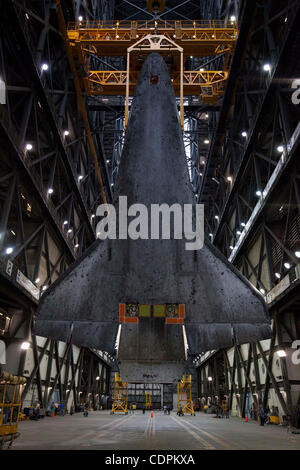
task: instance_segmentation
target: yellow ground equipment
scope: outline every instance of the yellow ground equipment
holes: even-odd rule
[[[25,384],[26,380],[25,378],[14,376],[6,372],[2,372],[0,376],[0,449],[2,450],[6,448],[8,449],[12,446],[14,439],[18,436],[17,432],[21,405],[21,387]]]
[[[128,412],[128,382],[123,382],[118,373],[115,373],[114,390],[114,398],[112,408],[112,414],[117,413],[122,413],[127,414]]]
[[[280,420],[279,416],[277,416],[271,415],[270,418],[270,423],[273,424],[280,424]]]
[[[222,403],[222,409],[224,414],[226,414],[226,413],[228,409],[228,404],[226,400],[223,400]]]
[[[191,387],[192,379],[191,375],[183,375],[181,381],[177,384],[178,406],[178,412],[180,411],[180,407],[182,407],[182,413],[184,414],[188,414],[195,415],[194,408],[192,400]]]
[[[151,409],[152,407],[151,393],[150,392],[146,392],[145,394],[146,398],[146,409]]]

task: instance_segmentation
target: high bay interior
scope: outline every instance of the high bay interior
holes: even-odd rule
[[[18,423],[21,436],[12,444],[16,448],[72,448],[76,446],[102,448],[129,448],[126,433],[135,441],[135,427],[146,436],[135,448],[179,448],[183,441],[192,448],[248,449],[299,448],[299,436],[285,432],[299,427],[300,386],[299,341],[300,274],[299,101],[299,1],[249,2],[240,0],[218,1],[175,1],[157,2],[161,11],[149,2],[120,0],[95,2],[88,0],[45,2],[8,0],[1,16],[0,68],[0,370],[27,380],[21,386],[21,413],[30,414],[40,404],[40,415],[53,415],[53,403],[63,404],[68,422],[45,418],[36,423],[30,420]],[[179,112],[191,188],[196,202],[205,206],[205,236],[248,281],[265,301],[271,322],[271,338],[247,341],[227,347],[217,347],[189,356],[188,366],[179,370],[174,382],[164,373],[142,370],[143,380],[130,380],[126,367],[122,372],[122,360],[103,343],[103,347],[83,346],[49,336],[35,335],[33,331],[40,299],[74,262],[84,255],[97,238],[98,205],[113,202],[133,94],[144,62],[150,51],[160,53],[166,63],[172,82]],[[121,371],[122,380],[128,381],[128,412],[119,428],[110,412],[114,396],[115,373]],[[178,404],[177,384],[184,373],[192,375],[191,393],[196,416],[177,416]],[[94,410],[85,426],[89,437],[85,441],[76,435],[73,441],[66,428],[76,429],[84,423],[83,410],[86,403]],[[257,431],[262,407],[272,424]],[[60,438],[41,437],[38,445],[38,436],[56,431],[61,425]],[[230,421],[212,418],[229,411]],[[97,430],[97,418],[106,430],[102,437]],[[173,408],[170,417],[164,414],[164,406]],[[5,425],[5,406],[0,427]],[[124,320],[123,333],[128,326]]]

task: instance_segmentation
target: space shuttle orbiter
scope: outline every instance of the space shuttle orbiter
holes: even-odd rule
[[[39,335],[72,342],[78,345],[104,350],[113,353],[119,325],[122,325],[119,349],[119,358],[132,366],[140,362],[144,364],[173,363],[184,361],[184,338],[191,354],[238,344],[270,338],[270,324],[264,300],[258,292],[218,250],[207,241],[199,251],[186,251],[184,240],[142,239],[129,239],[97,240],[42,296],[35,325],[35,333]],[[142,68],[133,101],[115,188],[114,205],[118,207],[118,197],[126,195],[128,206],[137,203],[143,204],[150,209],[151,204],[195,204],[190,182],[175,97],[167,67],[162,57],[156,52],[147,57]]]

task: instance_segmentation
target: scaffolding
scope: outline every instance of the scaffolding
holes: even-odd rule
[[[121,378],[118,373],[115,373],[114,388],[114,398],[112,408],[112,414],[117,413],[122,413],[127,414],[128,412],[128,382],[124,382]]]
[[[25,378],[14,376],[6,372],[2,372],[0,376],[0,450],[11,447],[15,438],[18,437],[18,424],[20,415],[21,399],[21,388],[26,382]]]
[[[145,394],[146,398],[146,409],[150,410],[152,407],[151,393],[150,392],[146,392]]]
[[[192,376],[190,375],[183,375],[181,380],[177,385],[178,407],[178,412],[180,412],[180,408],[182,407],[182,413],[185,414],[195,415],[193,403],[191,390]]]

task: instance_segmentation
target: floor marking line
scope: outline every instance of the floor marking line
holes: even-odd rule
[[[110,430],[114,430],[115,428],[120,427],[124,424],[128,422],[128,420],[129,420],[134,417],[133,415],[128,417],[125,420],[122,418],[119,419],[118,422],[113,422],[114,426],[112,426],[111,425]],[[102,430],[104,426],[100,429]],[[99,436],[100,435],[96,436],[99,437]]]
[[[153,432],[153,418],[151,418],[150,426],[149,431],[149,436],[148,436],[151,440]]]
[[[151,436],[153,424],[152,419],[151,417],[150,420],[147,432],[147,438],[149,439]]]
[[[147,438],[148,436],[149,430],[151,422],[151,417],[149,416],[146,426],[144,433],[146,436]]]
[[[197,427],[194,423],[186,422],[185,423],[189,425],[204,435],[212,440],[213,440],[218,444],[219,444],[228,449],[231,449],[231,446],[225,441],[224,441],[216,436],[215,435],[203,430],[203,429]]]
[[[151,426],[150,435],[150,439],[153,439],[155,435],[155,418],[153,418],[155,417],[151,418]]]
[[[128,422],[128,420],[130,420],[135,416],[133,415],[129,416],[124,418],[122,417],[115,421],[116,422],[108,423],[108,424],[101,427],[101,431],[104,427],[109,427],[113,428],[123,425],[123,424]]]
[[[204,439],[197,434],[186,426],[185,424],[176,418],[172,416],[170,417],[178,424],[182,427],[197,440],[200,442],[201,442],[205,449],[216,450],[216,448],[209,443]]]
[[[146,425],[144,433],[146,436],[147,432],[147,431],[149,423],[149,418],[146,423]]]
[[[243,450],[243,447],[235,442],[235,441],[230,440],[230,443],[227,443],[229,442],[218,437],[214,434],[206,431],[202,429],[197,427],[194,423],[190,423],[189,421],[189,424],[200,432],[201,432],[208,437],[209,437],[216,442],[222,445],[228,449],[232,450],[232,444],[234,444],[238,449]]]
[[[156,430],[155,427],[155,418],[150,416],[149,417],[147,423],[146,428],[144,432],[145,437],[148,439],[154,438]]]
[[[103,428],[112,428],[112,429],[118,425],[120,421],[123,421],[124,423],[124,417],[121,417],[116,420],[112,422],[105,424],[102,427],[101,425],[101,430],[103,430]],[[90,431],[87,433],[81,436],[79,436],[79,440],[80,438],[81,440],[93,435],[99,428],[99,426],[97,426],[97,427],[94,431]],[[126,420],[130,418],[131,417],[125,417]]]

